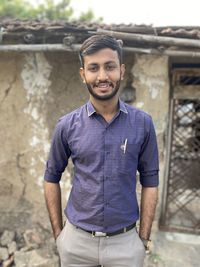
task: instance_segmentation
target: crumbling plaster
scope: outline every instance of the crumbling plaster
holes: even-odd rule
[[[0,54],[0,122],[1,126],[0,131],[1,144],[0,167],[1,167],[0,176],[0,208],[1,218],[5,218],[2,214],[16,214],[21,212],[29,214],[27,221],[31,217],[36,220],[47,218],[46,210],[44,206],[43,187],[43,175],[53,129],[59,117],[82,104],[87,100],[87,93],[81,86],[77,67],[78,63],[77,56],[70,53],[47,54],[49,53],[13,53],[11,54]],[[63,178],[62,187],[64,191],[64,201],[66,201],[68,190],[70,188],[69,171],[66,171]],[[5,219],[0,221],[5,223]]]
[[[159,217],[159,215],[163,198],[163,187],[166,164],[167,133],[169,114],[169,97],[170,83],[168,75],[168,57],[163,56],[149,55],[136,55],[134,65],[132,69],[133,79],[133,86],[136,90],[136,102],[133,104],[137,107],[142,109],[148,113],[152,116],[157,136],[159,152],[160,170],[159,174],[160,178],[159,203],[159,208],[157,213]]]
[[[48,224],[47,215],[44,205],[43,188],[43,175],[47,156],[54,127],[58,118],[83,104],[87,101],[88,97],[87,89],[82,85],[78,72],[79,65],[77,53],[58,52],[56,53],[18,53],[0,54],[0,137],[2,141],[0,145],[1,150],[0,159],[0,214],[12,214],[15,219],[19,212],[23,218],[23,222],[31,220],[41,221]],[[169,87],[168,82],[168,59],[164,57],[135,55],[125,54],[125,61],[127,72],[125,79],[122,83],[122,88],[125,84],[128,76],[128,72],[132,69],[133,81],[133,85],[136,89],[136,102],[132,104],[143,109],[150,113],[154,120],[159,141],[160,153],[162,157],[163,149],[163,138],[166,128],[167,123]],[[63,206],[68,196],[70,187],[70,177],[73,170],[71,164],[64,174],[61,185],[63,192]],[[0,224],[0,228],[7,223],[5,217]]]

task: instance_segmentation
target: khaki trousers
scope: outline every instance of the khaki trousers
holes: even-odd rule
[[[124,233],[110,237],[94,237],[90,234],[74,226],[67,221],[62,231],[58,237],[56,241],[61,263],[61,267],[96,267],[100,266],[107,267],[142,267],[144,262],[145,254],[145,250],[142,242],[135,228],[125,233]]]

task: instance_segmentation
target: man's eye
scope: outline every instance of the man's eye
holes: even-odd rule
[[[89,67],[88,69],[89,71],[93,72],[97,71],[97,67],[93,66],[95,67]]]
[[[114,70],[115,68],[115,66],[111,65],[109,65],[105,68],[108,70]]]

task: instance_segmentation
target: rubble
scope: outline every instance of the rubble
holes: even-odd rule
[[[17,252],[17,243],[14,241],[13,241],[9,244],[8,245],[8,251],[9,255],[11,255],[15,253],[16,250]]]
[[[44,229],[38,228],[27,229],[25,232],[21,233],[18,231],[10,231],[6,230],[2,233],[0,233],[0,267],[58,267],[60,266],[59,262],[59,258],[56,249],[55,242],[52,238],[50,233],[48,234]]]
[[[44,249],[37,249],[33,250],[24,252],[22,251],[17,251],[14,258],[15,264],[16,267],[59,267],[58,262],[58,257],[47,254],[49,253]]]
[[[40,235],[39,234],[36,229],[29,229],[28,231],[27,229],[23,235],[25,241],[28,248],[38,248],[44,241],[42,236]]]
[[[3,261],[8,259],[9,258],[8,249],[3,247],[0,247],[0,261]]]
[[[0,240],[0,244],[3,246],[7,246],[9,244],[14,240],[15,236],[15,232],[13,231],[9,231],[5,230],[2,235]]]

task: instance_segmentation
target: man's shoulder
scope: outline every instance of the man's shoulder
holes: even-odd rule
[[[125,104],[126,108],[128,112],[128,115],[129,113],[131,117],[132,116],[139,118],[147,119],[151,119],[151,115],[147,113],[147,112],[136,107],[128,104],[126,102]]]
[[[59,124],[63,124],[70,123],[70,122],[75,120],[75,119],[79,118],[82,113],[83,115],[83,111],[84,113],[86,109],[86,104],[85,104],[80,107],[68,113],[67,113],[59,118],[58,121]]]

